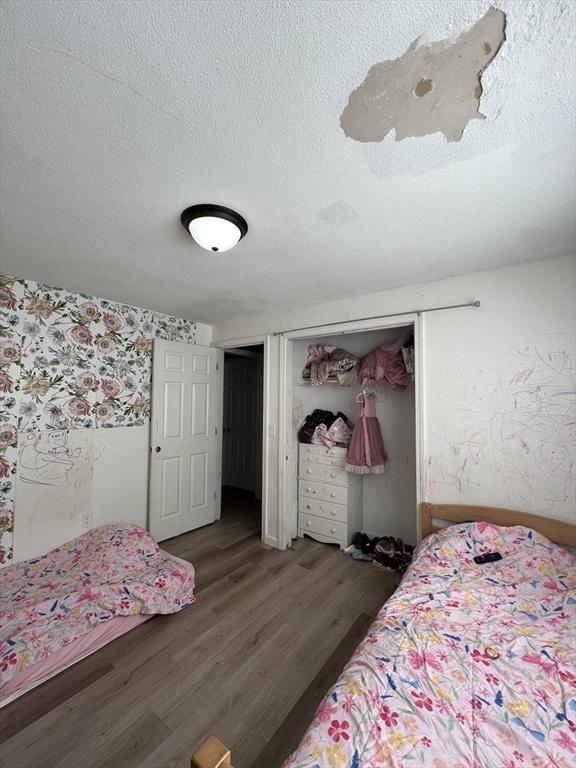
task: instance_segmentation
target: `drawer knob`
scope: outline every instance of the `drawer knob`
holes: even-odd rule
[[[330,497],[333,498],[335,498],[336,495],[333,491],[331,494],[330,492]]]
[[[307,504],[306,507],[307,509],[311,509],[311,505],[309,504]]]
[[[306,521],[306,526],[309,527],[311,526],[311,522],[310,521]]]
[[[337,515],[336,514],[335,510],[331,510],[330,513],[333,516]]]
[[[332,528],[331,527],[330,531],[333,535],[334,534],[336,533],[336,529]]]
[[[337,476],[336,473],[330,473],[330,476],[331,478],[335,478]]]
[[[309,469],[308,469],[305,471],[309,474],[311,474],[311,470]]]

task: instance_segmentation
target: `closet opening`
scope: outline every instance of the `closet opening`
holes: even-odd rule
[[[407,315],[405,321],[377,327],[338,330],[335,326],[289,334],[284,337],[284,355],[287,394],[285,420],[286,463],[283,480],[285,541],[307,536],[344,549],[353,543],[356,534],[364,534],[371,540],[392,536],[413,547],[419,539],[417,508],[420,500],[418,464],[419,400],[419,317]],[[322,411],[327,413],[326,422],[333,421],[331,426],[323,426]],[[381,432],[384,452],[378,437]]]
[[[257,344],[224,350],[223,391],[221,498],[221,519],[227,523],[240,526],[253,533],[262,534],[262,482],[264,345]]]

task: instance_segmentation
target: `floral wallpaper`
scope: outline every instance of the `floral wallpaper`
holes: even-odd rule
[[[22,431],[56,429],[101,428],[143,425],[150,415],[151,364],[153,338],[160,338],[191,343],[196,342],[196,324],[189,320],[50,287],[34,282],[0,275],[0,565],[11,558],[15,501],[14,496],[17,452],[17,432]]]

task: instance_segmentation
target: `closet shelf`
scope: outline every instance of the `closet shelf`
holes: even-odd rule
[[[314,386],[321,387],[327,384],[329,384],[341,386],[336,378],[330,378],[322,384],[318,385],[314,385],[310,379],[305,379],[299,378],[294,383],[295,386]],[[351,388],[349,387],[343,387],[346,388]],[[354,384],[350,386],[355,386]]]

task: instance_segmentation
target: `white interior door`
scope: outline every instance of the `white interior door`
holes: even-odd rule
[[[216,518],[217,502],[216,477],[219,473],[217,435],[218,399],[221,393],[219,378],[221,374],[223,353],[217,349],[161,340],[156,340],[154,345],[152,398],[150,485],[150,532],[155,539],[160,541],[213,522]]]
[[[256,358],[227,356],[224,366],[223,465],[222,471],[223,484],[254,492],[257,488],[257,466],[261,461],[262,404],[259,400],[258,373],[260,369]]]

